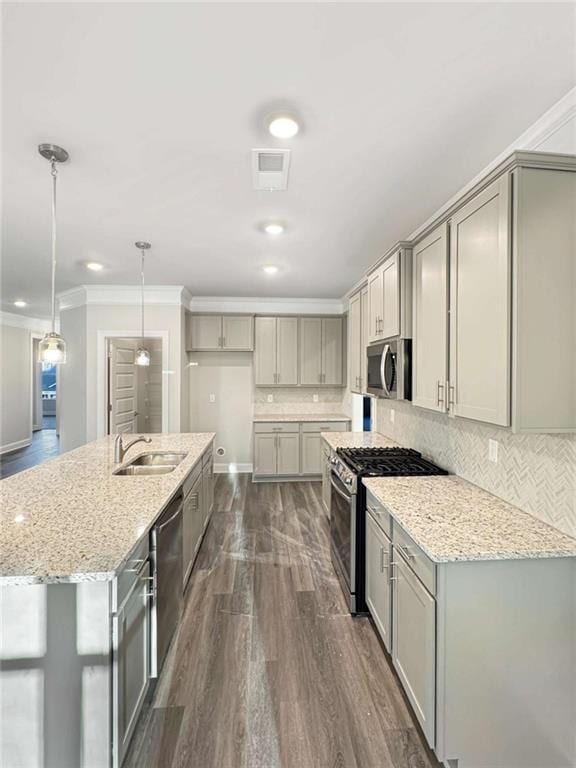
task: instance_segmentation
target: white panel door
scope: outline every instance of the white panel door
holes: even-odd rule
[[[435,741],[435,661],[436,603],[394,547],[393,552],[394,569],[393,610],[393,642],[392,659],[398,675],[429,745],[433,748]]]
[[[256,386],[269,386],[277,383],[277,334],[276,329],[277,319],[274,317],[257,317],[255,320],[255,339],[254,372],[255,382]]]
[[[447,346],[448,325],[447,244],[447,225],[443,223],[413,248],[413,404],[422,407],[441,412],[446,410]]]
[[[510,320],[511,310],[509,226],[509,178],[506,174],[477,195],[453,216],[451,224],[450,265],[450,352],[449,401],[451,414],[504,426],[510,424]]]
[[[233,316],[224,315],[222,318],[222,347],[227,350],[238,351],[252,351],[254,348],[254,317],[243,315]]]
[[[137,342],[133,340],[110,339],[109,347],[109,434],[132,433],[136,430],[137,408],[137,368],[134,361]]]
[[[391,648],[391,584],[389,578],[391,547],[391,542],[372,518],[370,514],[366,511],[366,585],[365,590],[366,602],[386,649],[390,652]]]
[[[382,317],[383,315],[382,328],[382,338],[388,338],[400,335],[400,256],[398,251],[388,259],[382,266],[383,306]]]
[[[344,383],[343,378],[343,319],[339,317],[337,318],[326,318],[322,320],[322,342],[321,349],[322,359],[321,363],[322,367],[322,383],[326,385],[340,386]]]
[[[362,318],[361,293],[359,292],[350,298],[349,310],[348,331],[349,379],[349,385],[352,392],[360,393],[362,385],[361,378],[361,356]]]

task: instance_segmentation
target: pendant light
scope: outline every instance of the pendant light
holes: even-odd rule
[[[45,335],[39,343],[38,352],[38,361],[44,363],[57,364],[66,363],[66,344],[61,335],[56,332],[55,324],[56,316],[55,281],[56,269],[56,225],[57,221],[56,212],[57,163],[64,163],[69,156],[67,151],[54,144],[45,143],[38,146],[39,153],[46,159],[50,161],[52,182],[52,203],[51,207],[52,229],[52,265],[51,288],[51,331]]]
[[[141,251],[141,343],[136,351],[135,364],[141,366],[150,366],[150,353],[146,348],[144,342],[144,267],[145,251],[151,248],[151,244],[144,241],[136,241],[135,246]]]

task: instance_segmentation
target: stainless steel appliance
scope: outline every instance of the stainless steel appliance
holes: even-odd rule
[[[393,338],[372,344],[367,347],[367,392],[384,398],[411,400],[411,339]]]
[[[151,645],[152,657],[152,676],[157,677],[160,673],[171,641],[179,622],[182,610],[183,596],[182,592],[183,570],[182,537],[182,512],[183,502],[181,493],[173,499],[157,521],[152,530],[151,539],[151,555],[155,577],[155,585],[151,625],[152,641]]]
[[[366,612],[365,595],[365,518],[366,498],[365,487],[361,481],[364,476],[409,476],[447,474],[447,472],[425,459],[414,449],[392,448],[363,448],[337,449],[336,456],[331,459],[331,481],[330,526],[332,561],[352,614]]]

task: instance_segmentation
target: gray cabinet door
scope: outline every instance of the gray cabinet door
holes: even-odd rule
[[[323,467],[322,490],[322,498],[324,507],[327,514],[330,515],[331,489],[330,476],[331,470],[331,466],[329,458],[329,454],[325,448],[322,455]]]
[[[359,292],[350,298],[349,310],[348,333],[349,377],[349,385],[352,392],[360,393],[362,391],[361,372],[361,352],[362,318],[361,293]]]
[[[385,261],[382,268],[383,310],[382,315],[383,319],[382,324],[382,338],[389,338],[400,334],[400,255],[398,251]]]
[[[185,585],[188,581],[199,545],[203,526],[202,495],[202,478],[199,474],[191,489],[184,499],[182,517],[182,537],[183,559],[183,584]]]
[[[343,374],[343,322],[342,318],[326,318],[322,320],[322,384],[327,385],[340,386],[344,383]]]
[[[367,511],[366,514],[366,602],[386,649],[390,652],[391,648],[391,584],[389,577],[391,554],[391,542]]]
[[[383,291],[382,280],[382,270],[379,268],[368,277],[368,308],[369,342],[382,338]]]
[[[257,317],[255,320],[255,347],[254,362],[255,382],[256,386],[270,386],[276,384],[277,372],[277,319],[274,317]]]
[[[366,349],[369,342],[369,315],[368,288],[366,287],[361,290],[361,340],[360,347],[361,361],[360,366],[361,384],[360,391],[365,393],[367,384],[367,356]]]
[[[318,318],[302,317],[300,321],[299,346],[300,348],[300,383],[305,386],[316,386],[322,384],[322,319]]]
[[[275,475],[277,472],[277,443],[275,434],[261,433],[254,434],[254,475]]]
[[[450,240],[450,398],[450,411],[454,415],[508,427],[510,421],[510,328],[511,306],[509,228],[509,178],[506,174],[490,185],[455,213],[451,221]]]
[[[413,248],[413,405],[444,412],[447,404],[446,381],[447,377],[448,294],[447,275],[447,225],[443,223]]]
[[[298,318],[294,317],[279,317],[276,319],[277,333],[277,352],[276,383],[285,386],[294,386],[298,384]]]
[[[301,473],[304,475],[318,475],[322,474],[322,450],[320,433],[307,432],[303,432],[301,438]]]
[[[190,349],[194,351],[211,351],[221,349],[222,325],[222,317],[219,315],[191,315],[190,320],[191,325],[190,342]]]
[[[423,586],[394,547],[393,552],[394,567],[393,614],[393,646],[392,659],[401,682],[430,747],[435,746],[435,657],[436,653],[435,640],[435,601]]]
[[[277,448],[277,475],[296,475],[300,473],[300,435],[297,433],[276,434]]]
[[[252,351],[254,348],[254,319],[252,316],[240,315],[237,316],[227,315],[222,316],[222,347],[227,350],[236,351]]]
[[[150,635],[149,604],[149,586],[150,566],[146,565],[135,584],[132,591],[118,613],[113,617],[114,673],[113,683],[114,689],[114,720],[113,724],[115,749],[114,756],[114,764],[119,767],[126,752],[148,690],[150,669],[150,652],[149,639]]]

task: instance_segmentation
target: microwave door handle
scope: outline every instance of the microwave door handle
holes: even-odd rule
[[[390,345],[386,344],[382,353],[381,360],[381,369],[380,367],[382,389],[383,389],[387,397],[391,397],[391,394],[388,388],[386,380],[385,371],[385,365],[388,354],[390,354]]]

